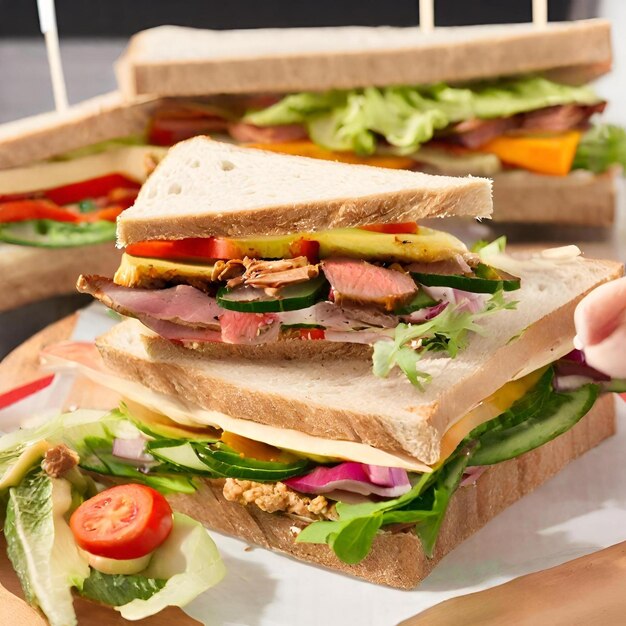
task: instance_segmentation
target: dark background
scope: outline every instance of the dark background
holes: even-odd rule
[[[64,37],[126,37],[139,30],[164,24],[173,24],[218,29],[267,27],[341,25],[383,25],[410,26],[418,23],[418,0],[234,0],[229,1],[159,0],[56,0],[58,29]],[[436,24],[440,26],[494,23],[527,22],[531,20],[531,0],[436,0]],[[0,37],[27,37],[39,34],[36,0],[0,0]],[[577,18],[594,15],[596,2],[592,0],[549,0],[549,19],[553,21],[567,20],[575,12]]]

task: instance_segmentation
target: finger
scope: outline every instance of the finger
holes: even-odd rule
[[[626,378],[626,319],[625,323],[612,333],[608,338],[601,342],[593,345],[589,345],[585,347],[585,356],[587,363],[596,369],[614,378],[622,379]]]
[[[585,347],[599,343],[608,338],[623,322],[626,311],[626,277],[602,285],[586,296],[578,305],[575,312],[575,320],[577,336]],[[622,349],[626,350],[626,346]]]

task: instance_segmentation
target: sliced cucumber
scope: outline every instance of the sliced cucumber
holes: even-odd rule
[[[393,312],[397,315],[409,315],[414,312],[425,308],[429,308],[438,304],[438,302],[428,295],[423,289],[419,289],[414,298],[408,303],[398,308]]]
[[[262,290],[252,290],[247,287],[239,287],[232,290],[221,288],[217,294],[217,302],[220,307],[231,310],[242,312],[262,313],[288,311],[309,308],[317,302],[326,298],[328,294],[329,286],[324,276],[320,276],[309,281],[288,286],[281,289],[278,297],[267,296]],[[254,299],[250,299],[251,293]]]
[[[475,271],[475,275],[471,276],[451,274],[440,274],[412,273],[413,278],[418,282],[425,286],[437,286],[454,288],[465,291],[477,293],[494,293],[502,289],[506,291],[513,291],[520,288],[521,282],[519,278],[505,273],[496,271],[495,269],[483,264],[479,264]]]
[[[543,445],[573,427],[592,407],[599,394],[599,387],[593,383],[567,393],[553,393],[546,402],[539,407],[534,415],[510,427],[486,432],[478,439],[479,445],[472,455],[469,464],[473,466],[495,464],[518,456]]]
[[[83,223],[77,223],[57,222],[52,220],[42,219],[0,224],[0,241],[18,245],[52,248],[62,248],[89,245],[115,240],[116,226],[114,222],[103,221]]]
[[[222,449],[193,444],[194,449],[198,457],[213,473],[223,477],[229,477],[253,480],[261,482],[274,482],[303,474],[310,463],[305,459],[292,463],[267,462],[240,456],[234,452],[230,452],[224,446]]]
[[[148,449],[153,456],[161,461],[169,463],[183,469],[187,469],[194,473],[209,474],[214,474],[209,469],[206,464],[199,459],[193,446],[189,443],[184,443],[181,445],[164,445],[172,442],[154,442],[154,445],[148,445]]]

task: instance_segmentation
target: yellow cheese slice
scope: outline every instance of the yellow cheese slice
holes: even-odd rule
[[[156,280],[170,281],[175,278],[184,278],[188,279],[197,278],[211,280],[213,269],[213,264],[199,264],[150,258],[137,257],[124,253],[119,267],[115,274],[114,279],[116,284],[129,287],[141,286]]]

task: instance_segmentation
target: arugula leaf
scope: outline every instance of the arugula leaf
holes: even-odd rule
[[[339,559],[348,564],[356,564],[363,560],[370,552],[375,536],[381,526],[384,516],[380,513],[375,513],[367,517],[361,517],[350,520],[339,532],[329,535],[329,544]]]
[[[168,580],[148,578],[140,575],[117,575],[105,574],[96,570],[92,569],[90,575],[84,582],[80,595],[94,601],[111,606],[121,606],[136,599],[147,600],[163,588]]]
[[[382,340],[375,343],[373,349],[373,374],[379,377],[387,377],[396,365],[400,368],[414,386],[422,391],[431,378],[429,373],[418,370],[417,363],[429,352],[445,351],[450,358],[455,358],[460,350],[467,346],[469,332],[485,335],[486,329],[479,324],[485,317],[502,310],[515,309],[517,301],[506,302],[504,292],[501,288],[493,294],[481,312],[473,313],[462,309],[460,305],[455,306],[449,305],[435,318],[419,324],[399,324],[395,329],[393,341]]]
[[[606,124],[595,126],[583,135],[577,149],[572,168],[587,170],[597,174],[605,171],[613,165],[620,165],[626,170],[626,129],[613,125]]]

